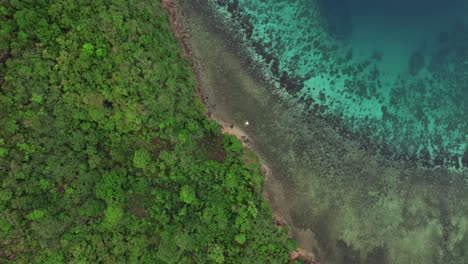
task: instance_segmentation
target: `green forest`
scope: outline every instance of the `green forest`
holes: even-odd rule
[[[169,17],[159,1],[151,0],[88,0],[66,1],[38,0],[0,0],[0,245],[0,263],[288,263],[288,252],[295,249],[294,241],[288,238],[288,228],[274,225],[269,207],[262,195],[264,179],[257,159],[251,151],[244,149],[240,141],[230,135],[223,135],[219,124],[205,117],[205,108],[196,95],[196,81],[188,60],[182,54],[181,47],[171,30]]]

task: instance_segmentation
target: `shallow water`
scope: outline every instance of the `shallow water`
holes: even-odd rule
[[[397,88],[383,85],[372,90],[367,83],[361,85],[365,91],[346,90],[338,85],[338,77],[323,76],[332,73],[339,61],[349,66],[352,72],[343,79],[356,81],[372,72],[362,73],[369,67],[392,68],[388,65],[400,63],[401,59],[390,56],[386,59],[387,48],[382,51],[381,58],[360,69],[359,65],[369,54],[355,54],[347,61],[347,50],[341,59],[340,49],[351,46],[357,50],[353,36],[358,31],[355,26],[346,29],[346,22],[326,20],[350,12],[349,19],[353,20],[352,11],[327,11],[315,1],[297,1],[290,3],[283,1],[236,1],[238,5],[226,5],[235,1],[212,1],[180,0],[183,21],[189,36],[188,40],[199,63],[199,78],[211,112],[218,118],[242,127],[253,140],[253,147],[274,171],[267,181],[267,191],[274,209],[285,215],[291,224],[300,247],[315,251],[322,263],[468,263],[468,202],[465,173],[433,165],[455,166],[458,161],[434,162],[437,156],[424,157],[418,149],[439,132],[445,131],[441,147],[454,145],[447,157],[460,157],[466,138],[463,103],[456,100],[457,96],[437,94],[437,86],[426,88],[424,96],[414,87]],[[441,125],[449,114],[440,111],[457,113],[461,116],[452,116],[455,129],[451,133],[439,128],[427,129],[435,119]],[[418,78],[429,71],[427,65],[415,73],[401,71],[405,79]],[[304,83],[317,83],[320,78],[322,85],[315,90],[304,89]],[[422,107],[423,118],[410,114]],[[321,40],[307,45],[303,40]],[[382,78],[378,78],[381,83],[395,77]],[[437,98],[427,90],[437,95],[440,105],[433,103]],[[453,89],[461,93],[461,88],[454,84]],[[312,68],[316,77],[308,77]],[[386,107],[387,114],[382,114],[382,105]],[[416,165],[425,161],[426,168]],[[397,126],[401,127],[396,132],[390,128]],[[414,158],[407,162],[401,161],[405,158]],[[450,56],[442,59],[453,62]],[[408,113],[407,117],[401,118],[402,113]],[[397,100],[398,94],[406,98]],[[335,79],[335,86],[329,85]],[[242,125],[249,120],[249,126]],[[333,32],[329,25],[334,24]]]
[[[236,30],[245,47],[262,67],[265,76],[298,97],[313,99],[312,107],[322,115],[337,118],[340,123],[340,127],[371,148],[394,158],[423,163],[428,166],[448,166],[460,168],[468,164],[467,138],[468,124],[468,107],[464,99],[468,94],[467,84],[468,80],[468,30],[466,21],[468,17],[468,3],[464,1],[451,1],[449,5],[441,1],[414,1],[302,0],[293,2],[281,0],[257,1],[207,1],[213,11],[222,17],[226,27]]]

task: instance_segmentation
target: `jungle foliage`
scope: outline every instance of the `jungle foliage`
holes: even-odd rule
[[[221,134],[219,124],[204,117],[204,107],[195,94],[195,79],[188,62],[182,55],[177,41],[170,30],[169,18],[159,2],[148,0],[99,0],[61,1],[37,0],[0,0],[0,212],[0,261],[29,263],[285,263],[293,243],[287,236],[287,230],[272,225],[271,212],[262,196],[263,179],[258,164],[235,137]]]

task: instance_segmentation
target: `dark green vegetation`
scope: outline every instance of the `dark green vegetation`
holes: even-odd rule
[[[0,9],[0,83],[0,212],[0,262],[7,260],[23,263],[58,263],[62,262],[85,263],[223,263],[285,263],[293,242],[287,238],[287,231],[272,225],[270,210],[262,197],[262,178],[257,160],[232,136],[223,136],[217,123],[204,118],[204,107],[195,95],[195,81],[187,60],[181,56],[180,48],[170,30],[168,17],[158,2],[149,1],[35,1],[3,0]]]

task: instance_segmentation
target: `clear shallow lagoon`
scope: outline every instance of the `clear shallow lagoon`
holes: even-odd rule
[[[276,81],[279,87],[298,97],[309,98],[313,100],[310,106],[321,115],[339,118],[339,126],[355,137],[359,137],[363,143],[388,156],[420,162],[428,166],[444,165],[459,168],[468,165],[467,137],[468,125],[468,109],[465,98],[468,94],[468,27],[468,3],[464,1],[452,1],[448,4],[442,1],[386,1],[354,0],[240,1],[208,1],[215,12],[223,17],[227,27],[237,31],[250,53],[264,69],[264,73],[268,79]]]
[[[254,147],[274,170],[267,187],[274,208],[288,217],[301,246],[315,251],[324,263],[468,263],[468,191],[466,185],[466,173],[461,168],[466,166],[467,119],[468,111],[466,104],[468,72],[467,33],[463,20],[467,10],[463,1],[453,2],[452,6],[431,1],[416,1],[404,8],[396,0],[385,6],[376,5],[374,1],[312,1],[198,1],[180,0],[183,21],[189,34],[189,41],[199,62],[199,77],[212,112],[217,117],[240,126],[248,119],[251,125],[244,127],[254,140]],[[456,172],[447,168],[460,168]]]

